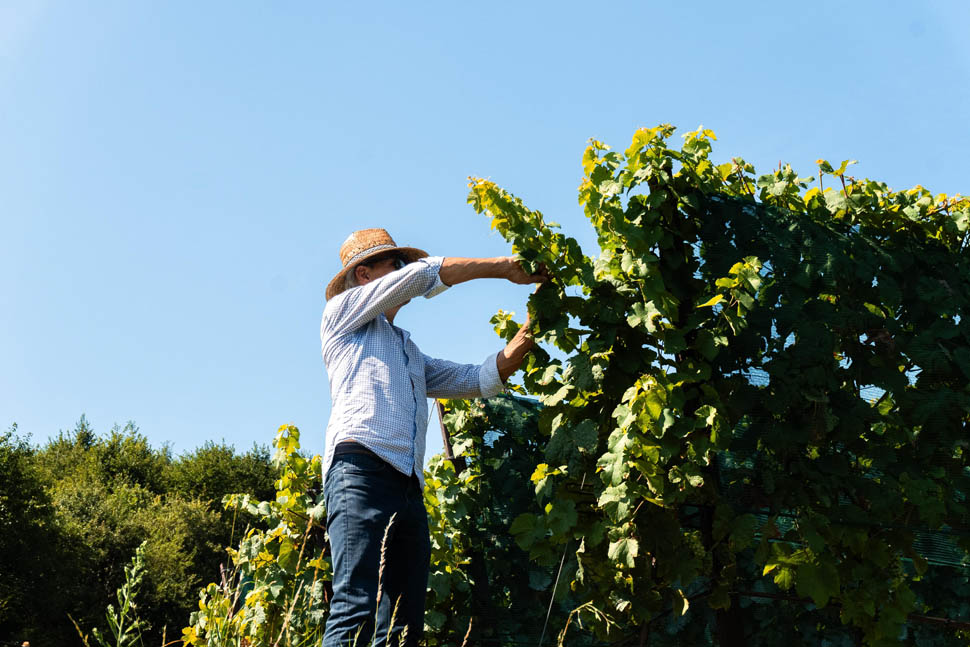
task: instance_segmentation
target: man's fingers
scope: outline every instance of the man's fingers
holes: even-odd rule
[[[513,257],[507,257],[514,262],[514,264],[507,278],[512,282],[519,284],[544,283],[550,279],[550,274],[545,265],[540,264],[536,273],[528,273],[523,267],[521,262],[515,261]]]
[[[544,270],[533,274],[525,274],[524,270],[522,280],[517,281],[524,284],[535,283],[541,284],[549,281],[551,277],[547,271]]]

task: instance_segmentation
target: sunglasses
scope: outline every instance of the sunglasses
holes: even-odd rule
[[[387,254],[388,255],[379,256],[365,263],[368,266],[373,266],[384,262],[388,260],[392,260],[394,269],[399,270],[409,263],[404,257],[397,253]]]

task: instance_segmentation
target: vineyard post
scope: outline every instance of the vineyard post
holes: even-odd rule
[[[467,467],[464,457],[455,457],[452,446],[449,433],[443,421],[444,411],[444,406],[441,400],[436,400],[436,404],[444,450],[446,459],[451,462],[455,470],[456,474],[461,474]]]

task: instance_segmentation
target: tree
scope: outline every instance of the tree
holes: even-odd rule
[[[218,444],[208,441],[200,447],[179,457],[168,465],[165,476],[168,490],[189,497],[211,502],[214,509],[222,509],[221,500],[227,493],[248,493],[260,499],[272,497],[274,475],[269,450],[263,446],[255,446],[244,454],[239,454],[233,446],[224,443]]]
[[[172,459],[167,448],[154,449],[131,420],[122,427],[115,425],[105,437],[98,437],[83,415],[71,433],[61,432],[38,453],[38,466],[47,482],[66,481],[76,479],[93,479],[104,485],[122,482],[138,486],[152,493],[161,494],[167,490],[167,485],[164,481],[165,472]]]
[[[83,416],[72,433],[62,433],[34,453],[27,448],[51,515],[48,542],[40,551],[60,583],[47,598],[20,597],[19,603],[34,608],[36,599],[44,599],[48,617],[30,637],[33,644],[68,642],[76,637],[68,615],[85,628],[103,627],[105,606],[124,580],[123,566],[141,543],[146,541],[143,558],[145,567],[140,614],[152,628],[143,633],[148,644],[159,642],[163,633],[177,634],[191,610],[197,606],[199,586],[219,574],[220,565],[229,561],[224,549],[243,528],[234,528],[235,517],[222,511],[221,497],[234,492],[264,493],[272,491],[273,474],[267,451],[257,447],[243,455],[227,446],[210,444],[174,459],[167,448],[155,449],[133,423],[114,428],[103,437],[96,434]]]
[[[32,450],[26,440],[18,435],[15,424],[11,430],[0,435],[0,575],[0,638],[23,641],[39,634],[50,620],[49,609],[37,605],[37,601],[55,599],[64,579],[59,571],[60,538],[52,504],[34,464]]]

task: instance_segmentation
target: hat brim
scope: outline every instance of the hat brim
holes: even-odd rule
[[[401,254],[410,263],[430,255],[423,250],[411,247],[383,247],[363,256],[352,264],[345,267],[329,282],[326,291],[326,300],[329,300],[335,296],[345,291],[345,283],[346,275],[360,265],[366,262],[369,258],[394,252]]]

